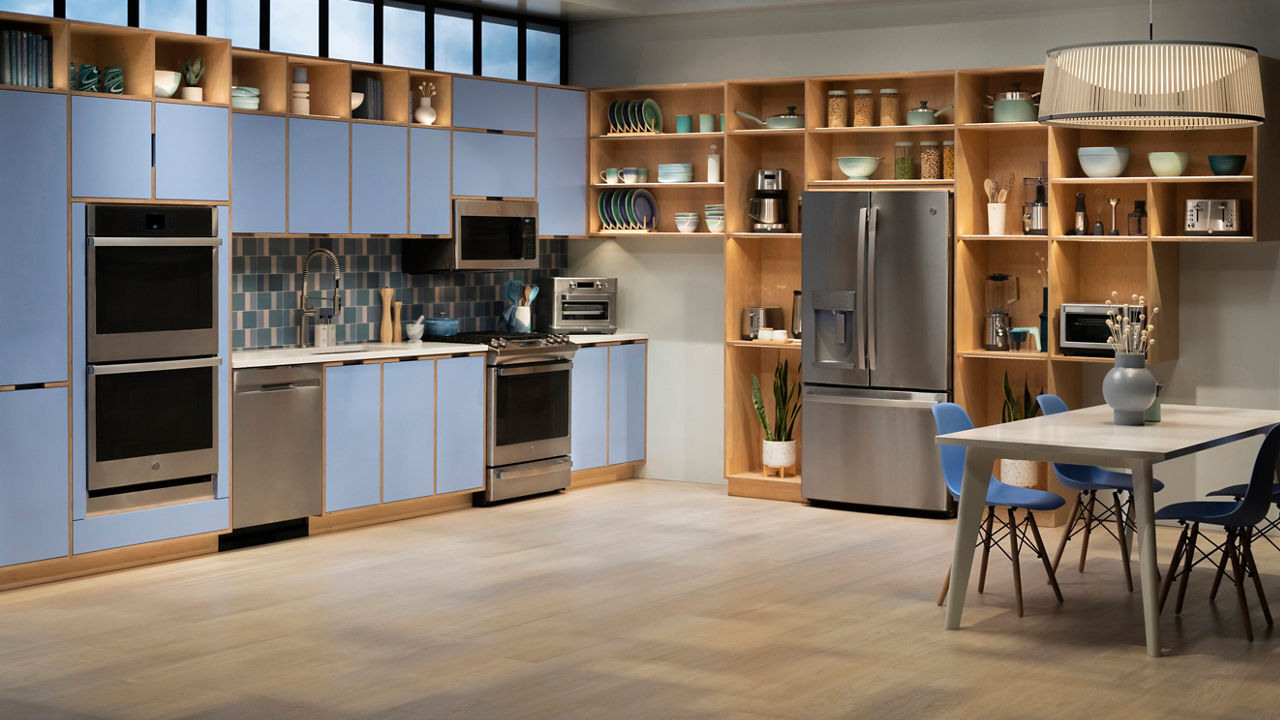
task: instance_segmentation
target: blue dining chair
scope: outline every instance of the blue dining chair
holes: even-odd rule
[[[1271,534],[1280,534],[1280,515],[1273,519],[1265,517],[1254,529],[1254,536],[1263,539],[1279,552],[1280,546]],[[1237,501],[1243,499],[1249,484],[1236,484],[1208,493],[1208,497],[1229,497]],[[1280,510],[1280,481],[1272,486],[1271,502]]]
[[[979,530],[979,542],[982,547],[978,592],[984,592],[989,553],[993,545],[1011,560],[1017,615],[1023,617],[1023,607],[1019,558],[1020,548],[1030,544],[1027,533],[1030,529],[1036,556],[1041,559],[1050,584],[1059,603],[1064,601],[1032,511],[1052,511],[1066,503],[1060,495],[1040,490],[1013,486],[990,477],[985,498],[986,510],[985,521]],[[962,489],[966,450],[963,446],[941,445],[939,449],[946,488],[953,498],[959,499]],[[946,434],[972,429],[974,425],[963,408],[953,403],[939,403],[931,406],[938,434]],[[942,605],[949,591],[950,573],[949,568],[937,604]],[[997,507],[1007,508],[1007,520],[998,516]],[[1024,520],[1016,520],[1015,510],[1026,510]],[[1007,539],[1009,548],[1006,552],[1001,543]]]
[[[1230,562],[1230,575],[1236,589],[1247,640],[1253,641],[1252,624],[1244,587],[1245,577],[1251,577],[1268,627],[1274,624],[1252,553],[1253,528],[1264,518],[1273,499],[1274,481],[1280,461],[1280,426],[1275,426],[1268,432],[1256,458],[1251,477],[1243,496],[1237,501],[1195,501],[1170,504],[1155,513],[1155,520],[1177,520],[1183,527],[1162,587],[1160,606],[1162,610],[1176,574],[1180,579],[1175,615],[1181,612],[1189,575],[1196,564],[1221,552],[1224,559],[1219,567],[1225,568]],[[1196,555],[1201,523],[1225,528],[1227,538],[1220,544],[1209,541],[1213,548]]]
[[[1133,586],[1130,562],[1130,542],[1133,520],[1132,478],[1130,474],[1088,465],[1053,463],[1052,467],[1058,481],[1067,488],[1077,492],[1068,521],[1052,563],[1056,572],[1067,543],[1076,535],[1083,535],[1078,572],[1084,572],[1091,533],[1096,528],[1101,528],[1117,540],[1120,546],[1123,571],[1127,589],[1132,592]],[[1064,413],[1070,409],[1059,396],[1052,394],[1042,394],[1036,399],[1045,415]],[[1112,491],[1112,507],[1107,507],[1105,499],[1098,505],[1098,492]],[[1120,492],[1129,493],[1128,512],[1124,512]],[[1153,490],[1158,492],[1165,486],[1158,480],[1153,479]],[[1114,519],[1114,532],[1109,524]]]

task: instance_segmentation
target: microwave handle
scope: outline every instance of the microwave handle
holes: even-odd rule
[[[96,237],[90,236],[88,240],[88,245],[102,247],[218,247],[223,241],[218,237]]]

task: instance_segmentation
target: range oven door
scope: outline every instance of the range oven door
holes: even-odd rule
[[[488,466],[495,467],[570,454],[571,359],[557,359],[548,361],[490,367],[489,379]]]
[[[88,488],[91,498],[102,491],[151,487],[197,478],[204,482],[218,473],[218,357],[90,366],[87,387],[88,421]]]

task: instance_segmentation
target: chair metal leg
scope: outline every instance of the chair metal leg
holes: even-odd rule
[[[1052,566],[1056,574],[1064,550],[1070,538],[1082,508],[1082,501],[1083,493],[1077,493],[1070,515],[1069,521],[1063,534],[1052,562]]]
[[[1032,512],[1028,510],[1028,523],[1035,541],[1037,553],[1041,559],[1057,600],[1061,604],[1063,601],[1063,597],[1056,579],[1056,575],[1049,561],[1047,551]]]
[[[951,570],[949,566],[943,583],[941,591],[938,598],[937,605],[942,606],[946,599],[948,593],[951,574]]]
[[[1126,535],[1126,530],[1119,491],[1115,491],[1113,497],[1117,528],[1117,535],[1121,552],[1121,559],[1127,590],[1133,593],[1133,586],[1130,562],[1130,557]]]
[[[1085,517],[1084,522],[1084,527],[1078,571],[1083,574],[1085,567],[1088,547],[1092,528],[1095,523],[1094,506],[1096,495],[1096,491],[1089,491],[1089,499],[1084,512]]]
[[[1015,596],[1017,615],[1023,617],[1023,604],[1021,582],[1016,518],[1012,506],[1008,510],[1008,517],[1011,531],[1009,535]]]
[[[1222,579],[1223,579],[1228,561],[1228,557],[1224,550],[1220,557],[1209,597],[1211,602],[1215,600]]]
[[[1255,587],[1267,625],[1272,627],[1273,621],[1268,602],[1265,595],[1252,551],[1252,529],[1247,528],[1242,531],[1245,533],[1244,538],[1243,552],[1245,560],[1246,571],[1252,576]]]
[[[993,533],[993,528],[995,517],[995,510],[994,506],[989,506],[987,510],[987,516],[983,532],[983,547],[980,566],[980,575],[977,590],[979,594],[984,593],[990,549]]]
[[[1175,546],[1172,559],[1167,573],[1162,584],[1159,606],[1161,613],[1164,606],[1172,584],[1173,579],[1176,574],[1176,570],[1181,559],[1183,550],[1189,533],[1189,529],[1185,524]]]
[[[1189,539],[1185,549],[1183,573],[1179,585],[1178,597],[1175,608],[1175,614],[1180,614],[1183,607],[1185,595],[1190,573],[1192,569],[1194,562],[1198,536],[1199,522],[1192,524]]]

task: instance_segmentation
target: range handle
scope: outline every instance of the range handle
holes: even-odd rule
[[[542,475],[571,463],[570,458],[560,458],[535,464],[526,464],[517,469],[507,470],[495,470],[496,477],[501,480],[512,480]]]

